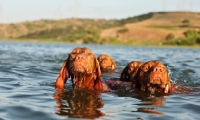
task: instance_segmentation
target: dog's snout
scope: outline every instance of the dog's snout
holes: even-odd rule
[[[158,66],[154,68],[153,71],[154,72],[163,72],[163,68]]]
[[[76,56],[76,60],[85,60],[85,56],[81,54],[80,54]]]

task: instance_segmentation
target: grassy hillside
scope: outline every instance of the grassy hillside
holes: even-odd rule
[[[185,33],[186,31],[191,30],[197,31],[198,35],[199,34],[200,26],[200,13],[182,12],[169,12],[165,13],[163,12],[160,12],[156,13],[151,13],[153,14],[151,18],[139,22],[126,24],[125,25],[121,27],[117,27],[106,29],[104,29],[101,33],[101,37],[106,38],[111,37],[116,39],[120,41],[126,42],[130,44],[160,45],[166,44],[171,45],[176,44],[178,43],[176,42],[186,38]],[[190,44],[182,44],[184,45],[192,45]],[[177,44],[179,45],[181,45],[181,44]],[[197,39],[199,38],[194,38]]]
[[[14,39],[37,40],[48,40],[69,42],[82,43],[108,44],[117,44],[140,45],[171,45],[175,44],[180,45],[193,45],[200,44],[200,13],[186,12],[158,12],[154,13],[150,13],[125,19],[117,20],[109,20],[79,19],[74,19],[52,20],[42,20],[38,21],[26,22],[15,24],[0,24],[0,39]]]
[[[57,40],[72,41],[76,39],[79,39],[83,37],[89,36],[90,34],[95,35],[93,36],[99,35],[101,29],[105,29],[109,27],[116,26],[117,23],[114,21],[98,20],[98,21],[87,19],[67,19],[63,20],[56,20],[58,21],[52,20],[43,20],[30,22],[26,22],[17,24],[6,24],[0,25],[0,38],[3,39],[52,39]]]

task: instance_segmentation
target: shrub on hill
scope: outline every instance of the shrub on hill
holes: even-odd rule
[[[166,40],[173,40],[175,38],[174,34],[170,33],[166,36]]]
[[[168,39],[170,38],[173,36],[169,34],[168,34],[166,38],[166,39],[169,38],[167,39],[169,40],[163,43],[165,44],[169,44],[170,45],[174,44],[179,45],[191,45],[189,46],[193,45],[198,44],[200,45],[200,31],[192,30],[188,30],[184,32],[184,36],[186,37],[182,38],[179,38],[175,40],[172,39]]]

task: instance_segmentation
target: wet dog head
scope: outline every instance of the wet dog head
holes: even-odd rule
[[[152,92],[162,92],[167,93],[171,92],[171,85],[170,80],[168,75],[168,71],[166,67],[159,61],[149,61],[145,63],[139,68],[138,79],[138,80],[140,87],[140,89],[145,90]]]
[[[68,61],[70,61],[68,65],[70,66],[70,71],[73,73],[77,72],[84,73],[82,74],[88,73],[88,74],[93,72],[93,71],[96,67],[96,58],[92,51],[88,48],[76,48],[69,54]]]
[[[111,71],[116,69],[116,64],[114,60],[108,55],[104,54],[102,54],[96,59],[99,61],[100,67],[102,71]]]
[[[125,81],[135,81],[135,78],[137,74],[139,68],[143,63],[144,62],[137,61],[133,61],[129,63],[128,64],[123,70],[120,76],[120,80]]]
[[[60,71],[60,74],[56,81],[56,87],[59,86],[63,86],[58,88],[63,88],[67,78],[71,76],[73,82],[74,82],[76,88],[96,89],[102,90],[102,84],[100,79],[101,75],[100,67],[98,62],[95,56],[92,51],[88,48],[75,48],[68,56],[68,57],[65,61]],[[73,81],[74,77],[75,79],[75,81]],[[57,84],[60,83],[61,85]]]

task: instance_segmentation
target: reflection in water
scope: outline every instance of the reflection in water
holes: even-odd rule
[[[133,110],[132,112],[139,112],[153,114],[165,114],[162,112],[158,111],[157,107],[158,108],[159,108],[166,105],[164,105],[165,100],[169,94],[164,94],[166,95],[161,94],[157,93],[159,94],[153,94],[142,91],[137,90],[131,91],[123,90],[125,91],[121,90],[119,91],[115,91],[115,95],[116,94],[120,97],[126,96],[127,97],[132,97],[132,98],[140,100],[139,104],[138,102],[134,104],[138,106],[137,110]]]
[[[157,111],[157,108],[138,108],[137,112],[141,112],[155,114],[164,114],[161,112]]]
[[[54,94],[54,99],[56,100],[56,104],[58,105],[54,106],[57,108],[56,113],[57,114],[63,116],[67,116],[71,118],[97,118],[104,115],[99,109],[100,107],[101,109],[104,105],[101,98],[100,99],[100,94],[94,91],[82,90],[78,90],[78,89],[76,90],[72,90],[68,91],[64,90],[57,90]]]
[[[139,91],[134,97],[141,100],[141,103],[136,105],[143,106],[145,107],[142,107],[138,108],[137,112],[141,112],[153,114],[163,114],[162,112],[158,111],[157,112],[157,107],[164,106],[163,101],[164,103],[165,98],[166,97],[161,94],[153,94],[152,96],[152,94],[141,91]],[[149,107],[147,106],[151,106],[151,107]],[[152,107],[152,106],[156,106],[154,107]]]
[[[153,98],[149,98],[143,101],[142,102],[140,105],[140,106],[144,105],[144,106],[148,105],[151,106],[151,107],[142,107],[138,108],[138,110],[136,111],[141,112],[155,114],[164,114],[161,112],[156,110],[158,109],[156,107],[152,107],[153,106],[151,105],[156,106],[165,106],[163,105],[164,97],[151,97]]]
[[[97,118],[105,115],[102,113],[99,109],[103,107],[105,105],[100,97],[100,93],[96,92],[97,91],[92,91],[80,89],[75,89],[77,90],[57,90],[54,94],[54,100],[55,98],[57,104],[56,107],[56,114],[57,114],[61,116],[66,116],[70,118]],[[158,115],[163,115],[165,111],[161,111],[158,109],[166,105],[164,103],[167,97],[171,95],[172,94],[155,93],[153,94],[151,93],[138,90],[133,90],[129,88],[130,84],[131,83],[119,81],[117,83],[116,80],[107,80],[103,82],[108,85],[112,90],[111,92],[107,92],[109,93],[117,95],[119,97],[132,97],[132,98],[140,100],[141,101],[133,104],[137,106],[136,108],[131,108],[130,111],[134,113],[144,113]],[[173,84],[173,89],[179,93],[184,90],[188,92],[190,92],[185,87],[179,86],[177,88],[177,85]]]

